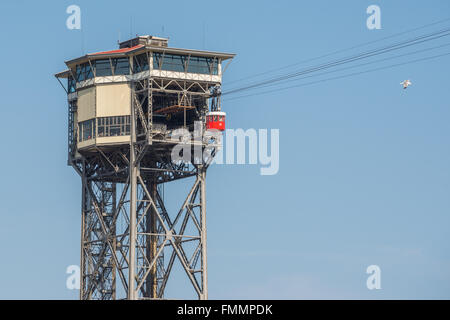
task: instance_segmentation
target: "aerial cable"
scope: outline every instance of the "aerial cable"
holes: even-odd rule
[[[305,74],[336,66],[342,64],[347,63],[366,58],[381,54],[395,50],[401,49],[409,46],[414,45],[428,41],[434,40],[442,37],[450,35],[450,29],[444,29],[444,30],[421,36],[405,41],[394,44],[381,48],[361,53],[357,55],[337,60],[313,67],[299,71],[263,81],[249,85],[239,88],[232,89],[222,94],[224,95],[249,89],[250,88],[257,87],[269,83],[276,82],[295,77]]]
[[[449,46],[450,42],[442,45],[431,47],[402,54],[385,58],[372,61],[360,64],[342,68],[325,72],[320,73],[316,73],[306,76],[294,79],[289,82],[291,83],[310,78],[315,77],[321,76],[327,74],[339,72],[360,67],[389,60],[395,59],[419,53],[433,50],[438,49]],[[253,90],[257,89],[270,87],[284,85],[288,83],[285,79],[283,82],[272,83],[249,89],[247,90]]]
[[[398,50],[410,46],[433,40],[450,35],[450,29],[444,29],[444,30],[421,36],[405,41],[394,44],[377,49],[361,53],[357,55],[341,59],[303,70],[259,82],[239,88],[232,89],[222,94],[222,95],[226,95],[246,90],[268,84],[300,76],[301,75],[314,72],[333,67],[343,64],[385,53],[395,50]]]
[[[315,81],[292,86],[284,87],[270,90],[251,94],[234,97],[223,99],[229,101],[257,95],[262,95],[274,92],[278,92],[284,90],[306,86],[324,82],[340,79],[347,78],[358,75],[368,73],[379,71],[405,65],[438,58],[450,55],[450,52],[448,52],[443,54],[422,58],[409,61],[402,63],[395,64],[377,68],[367,70],[334,77],[330,78],[323,79]]]
[[[314,61],[340,53],[346,52],[354,49],[362,47],[396,37],[419,30],[423,29],[439,24],[450,21],[450,18],[441,20],[411,29],[398,33],[375,40],[359,44],[348,48],[342,49],[326,54],[319,56],[320,57],[311,58],[304,60],[278,68],[273,69],[263,72],[241,78],[227,83],[228,85],[244,81],[245,80],[258,77],[264,75],[282,70],[289,68],[308,62]]]

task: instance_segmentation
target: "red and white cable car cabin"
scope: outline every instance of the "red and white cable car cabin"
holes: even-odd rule
[[[221,131],[225,131],[225,124],[226,112],[213,111],[212,112],[208,112],[206,115],[206,128],[207,130],[214,129]]]

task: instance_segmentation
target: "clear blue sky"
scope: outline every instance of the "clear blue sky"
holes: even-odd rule
[[[448,81],[450,59],[444,58],[271,94],[230,101],[224,104],[229,128],[280,128],[280,172],[274,176],[260,176],[258,166],[216,165],[209,170],[207,185],[209,276],[210,298],[350,298],[371,299],[450,298],[450,156],[449,145],[450,93]],[[161,1],[130,1],[0,1],[1,66],[0,125],[2,181],[0,185],[0,298],[72,299],[78,297],[77,292],[65,289],[66,266],[79,263],[80,211],[80,179],[66,163],[67,137],[67,116],[66,95],[52,74],[64,69],[64,61],[87,52],[115,49],[120,32],[121,41],[136,33],[169,36],[171,46],[237,53],[224,78],[225,83],[253,74],[356,45],[450,17],[450,3],[446,0],[428,2],[372,0],[332,1]],[[72,4],[80,5],[82,14],[82,31],[66,29],[66,7]],[[366,29],[366,7],[378,3],[382,14],[382,30]],[[381,290],[367,290],[365,269],[373,263],[381,267]],[[170,289],[174,297],[191,297],[191,289],[184,277],[176,275]],[[404,92],[398,84],[410,78],[414,84]],[[408,35],[403,38],[438,29],[442,25]]]

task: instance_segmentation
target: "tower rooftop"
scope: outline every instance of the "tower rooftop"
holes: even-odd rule
[[[191,55],[221,59],[222,61],[232,59],[236,54],[229,53],[210,51],[168,47],[168,38],[165,38],[148,35],[144,35],[142,36],[138,36],[134,38],[119,42],[119,49],[116,49],[91,53],[66,61],[65,62],[67,66],[71,67],[72,65],[101,57],[111,57],[124,56],[144,51],[163,52],[163,53],[183,55]]]

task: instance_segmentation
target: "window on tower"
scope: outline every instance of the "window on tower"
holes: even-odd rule
[[[183,72],[218,75],[218,59],[210,57],[205,57],[182,55],[169,54],[167,53],[153,52],[153,68],[158,69],[170,71]]]
[[[76,66],[76,77],[77,81],[82,81],[93,78],[94,76],[94,74],[90,63],[88,62],[81,64]]]
[[[138,73],[144,71],[149,70],[149,66],[147,54],[145,53],[133,57],[133,73]]]
[[[130,71],[129,58],[127,57],[123,58],[117,58],[111,59],[113,67],[114,73],[114,75],[126,75],[130,74]]]
[[[96,60],[95,63],[96,75],[97,77],[104,76],[110,76],[112,75],[112,71],[110,59],[102,59],[100,60]]]
[[[68,92],[71,93],[75,92],[76,90],[76,82],[70,74],[68,77]]]
[[[95,138],[95,119],[91,119],[79,123],[79,142],[80,142]]]
[[[130,116],[114,116],[112,117],[103,117],[97,118],[98,137],[121,136],[130,135]]]
[[[188,72],[193,73],[209,74],[216,75],[218,74],[218,67],[217,59],[206,57],[200,57],[192,56],[189,58],[188,67]]]
[[[157,69],[161,68],[163,70],[179,72],[185,72],[185,64],[187,56],[178,55],[170,54],[165,54],[157,52],[153,54],[154,62],[154,68]]]

